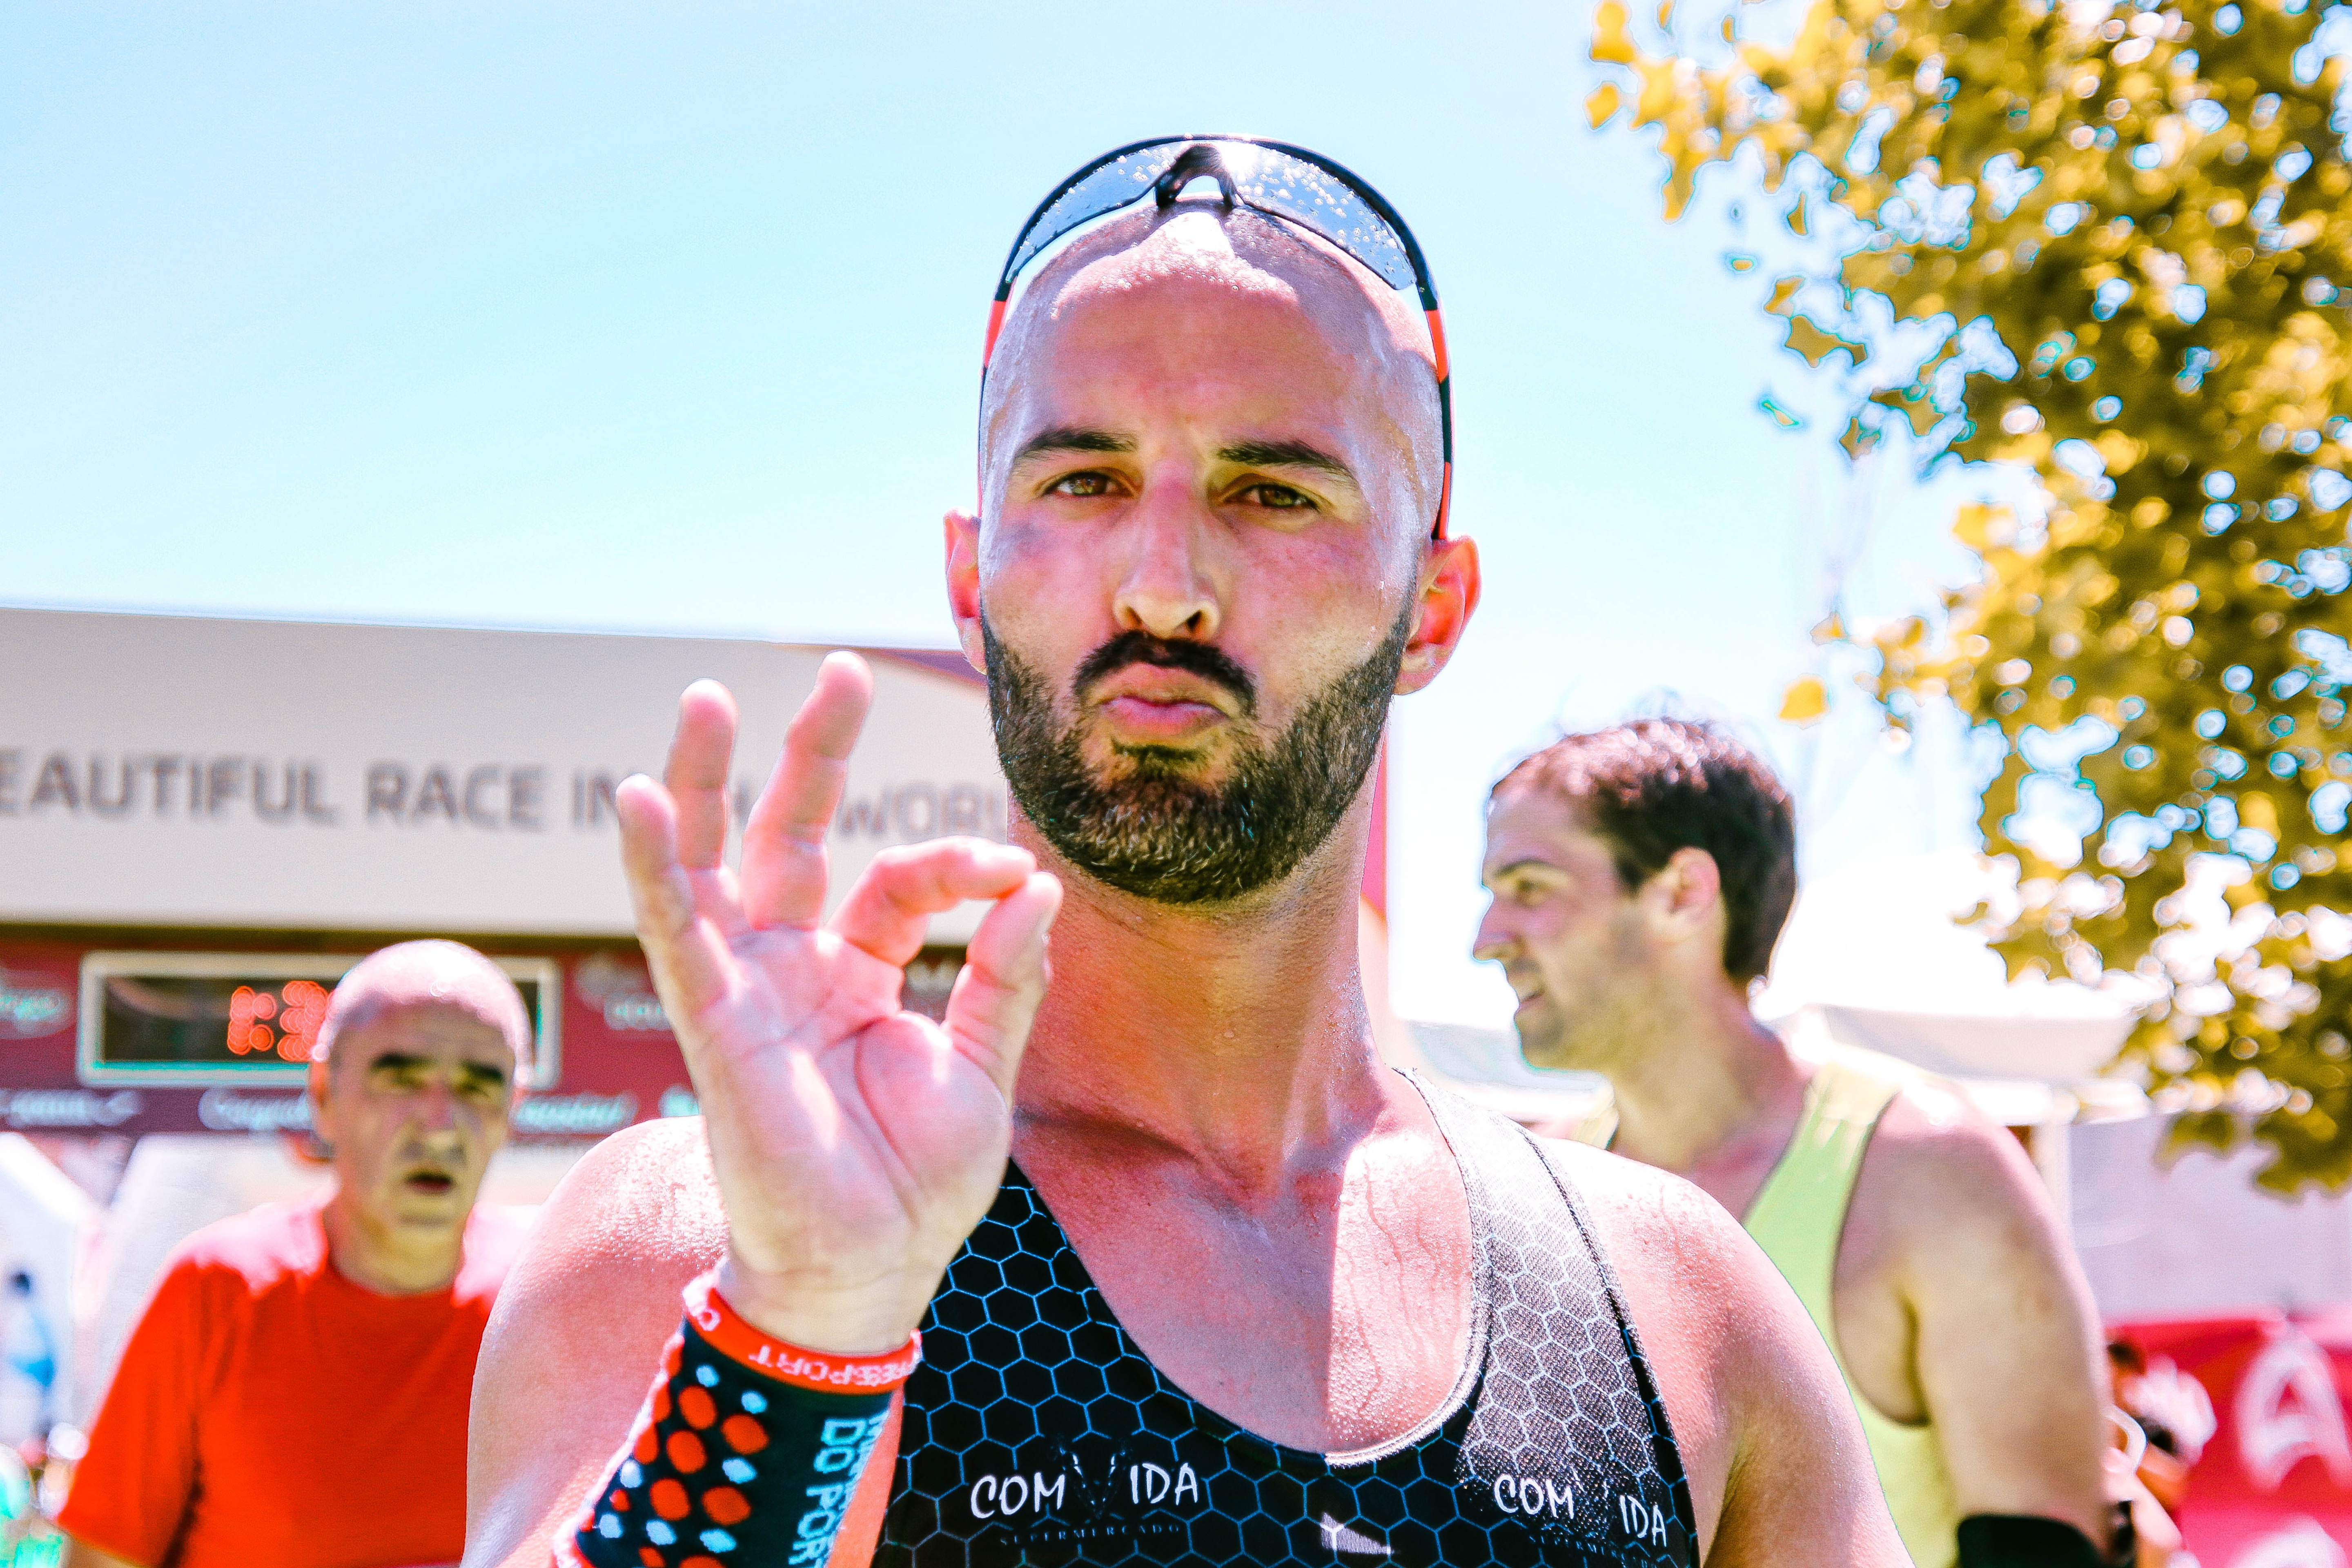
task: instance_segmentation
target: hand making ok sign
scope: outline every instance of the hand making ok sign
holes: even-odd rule
[[[771,1334],[812,1350],[869,1354],[902,1345],[921,1317],[951,1256],[994,1201],[1008,1154],[1012,1086],[1046,978],[1046,938],[1062,890],[1025,850],[962,837],[883,850],[826,921],[826,835],[844,789],[847,761],[872,699],[871,673],[855,655],[828,657],[746,826],[740,874],[723,863],[736,709],[724,687],[704,680],[686,689],[663,784],[635,775],[617,793],[625,865],[640,937],[702,1105],[730,1239],[719,1286],[738,1312]],[[972,938],[941,1025],[901,1006],[902,968],[921,948],[929,918],[967,900],[995,900]]]

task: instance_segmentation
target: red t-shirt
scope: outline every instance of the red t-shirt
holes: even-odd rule
[[[456,1563],[463,1552],[467,1429],[473,1373],[491,1303],[524,1233],[520,1214],[478,1206],[466,1232],[462,1268],[451,1289],[417,1296],[383,1296],[352,1284],[332,1268],[316,1203],[265,1205],[196,1231],[174,1254],[127,1345],[58,1521],[71,1535],[142,1568],[393,1568]]]

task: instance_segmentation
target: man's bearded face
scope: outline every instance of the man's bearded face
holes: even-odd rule
[[[1375,758],[1412,625],[1410,606],[1367,658],[1306,700],[1286,731],[1268,736],[1255,730],[1256,689],[1249,674],[1215,646],[1125,631],[1097,648],[1077,669],[1066,707],[1041,676],[982,626],[997,748],[1013,795],[1036,829],[1073,866],[1120,890],[1166,905],[1228,903],[1285,879],[1331,834],[1355,798]],[[1181,669],[1221,686],[1235,700],[1249,728],[1228,750],[1220,783],[1203,778],[1209,764],[1196,751],[1171,746],[1112,744],[1107,765],[1089,766],[1081,733],[1089,689],[1110,674],[1140,663]]]

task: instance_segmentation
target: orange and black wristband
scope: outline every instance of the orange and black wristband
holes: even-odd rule
[[[892,1398],[919,1359],[917,1342],[889,1355],[848,1357],[808,1352],[775,1342],[738,1317],[705,1279],[688,1288],[686,1319],[666,1350],[662,1366],[628,1443],[559,1554],[595,1568],[717,1568],[752,1563],[822,1568],[887,1415]]]

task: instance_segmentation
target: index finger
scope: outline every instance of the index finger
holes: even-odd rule
[[[958,1049],[987,1072],[1010,1101],[1031,1025],[1048,983],[1047,934],[1061,906],[1062,888],[1057,879],[1046,872],[1033,872],[984,915],[968,945],[966,964],[953,984],[944,1025]]]
[[[865,662],[855,654],[835,651],[823,661],[814,689],[792,722],[775,768],[746,826],[739,885],[745,916],[754,927],[814,925],[822,914],[827,886],[825,841],[846,782],[848,761],[871,703],[872,676]]]
[[[727,785],[738,716],[731,693],[719,682],[706,679],[692,681],[680,696],[678,719],[665,772],[665,784],[676,808],[676,858],[689,870],[709,870],[721,864],[728,820]]]

